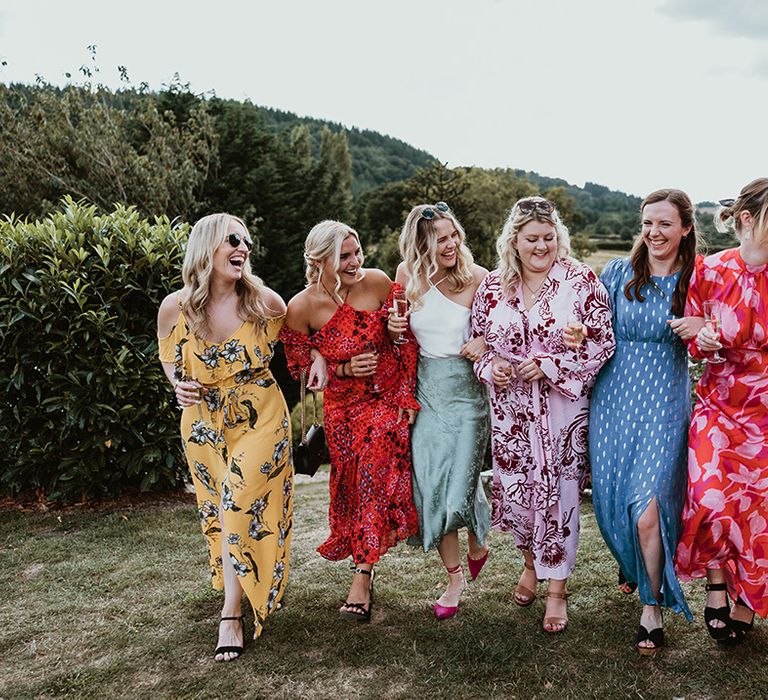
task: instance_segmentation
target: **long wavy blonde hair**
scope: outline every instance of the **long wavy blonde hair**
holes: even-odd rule
[[[338,269],[340,262],[341,247],[345,241],[351,234],[360,245],[359,234],[347,224],[333,220],[324,220],[315,225],[308,234],[305,243],[304,258],[306,267],[305,274],[308,286],[316,284],[318,291],[322,291],[323,281],[323,264],[330,258],[333,262],[334,271]],[[334,272],[334,292],[338,298],[341,282],[338,273]],[[362,269],[363,259],[361,259],[360,280],[364,275]]]
[[[768,237],[768,178],[758,178],[743,187],[738,197],[728,206],[721,206],[714,218],[717,231],[725,232],[732,227],[740,238],[750,235],[754,235],[756,243],[760,243]],[[739,221],[739,215],[744,211],[748,211],[756,222],[751,234],[741,231],[741,225]]]
[[[465,243],[466,233],[458,220],[450,210],[443,211],[434,205],[421,204],[414,207],[407,217],[399,237],[399,247],[408,279],[405,290],[406,297],[415,310],[421,305],[421,296],[431,277],[438,271],[437,254],[438,232],[434,224],[437,220],[442,219],[450,221],[459,235],[456,264],[446,272],[446,276],[453,291],[461,292],[471,284],[473,277],[472,271],[473,255]],[[426,209],[431,209],[434,215],[432,219],[425,218],[423,214]]]
[[[557,259],[571,257],[570,239],[567,227],[563,224],[554,205],[551,213],[545,213],[535,208],[526,214],[520,210],[520,202],[548,202],[544,198],[535,196],[520,199],[512,207],[496,243],[496,247],[499,260],[498,265],[502,286],[505,292],[511,292],[521,278],[521,265],[515,245],[520,231],[528,222],[535,221],[551,224],[555,229],[557,244]]]
[[[182,270],[182,277],[184,285],[182,310],[190,321],[191,329],[196,336],[205,339],[209,331],[209,321],[207,308],[210,292],[214,253],[222,245],[229,245],[226,241],[230,224],[234,221],[241,225],[247,236],[248,232],[246,225],[240,218],[224,213],[216,213],[202,217],[192,228],[186,250]],[[250,261],[247,257],[242,270],[242,277],[236,282],[236,290],[239,297],[238,312],[244,320],[262,322],[267,318],[268,309],[264,300],[264,282],[251,271]]]

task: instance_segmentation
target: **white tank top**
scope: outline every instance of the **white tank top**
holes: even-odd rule
[[[447,358],[458,357],[460,349],[470,336],[470,322],[471,310],[445,297],[435,286],[431,285],[421,300],[423,305],[410,313],[410,327],[420,347],[420,354],[425,357],[436,358]]]

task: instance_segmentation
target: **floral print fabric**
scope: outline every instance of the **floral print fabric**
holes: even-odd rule
[[[477,290],[472,311],[473,332],[484,337],[489,349],[474,365],[478,378],[490,386],[493,468],[493,528],[513,532],[518,548],[532,551],[538,578],[568,579],[573,569],[578,541],[580,489],[587,476],[588,403],[590,390],[599,369],[612,355],[614,348],[609,295],[589,267],[570,259],[556,260],[531,310],[526,310],[520,283],[509,295],[503,290],[498,270],[490,273]],[[497,354],[517,365],[524,359],[533,357],[546,377],[530,383],[514,377],[504,390],[494,386],[491,379],[492,360]],[[562,334],[570,315],[577,313],[587,329],[587,339],[579,349],[567,348]]]
[[[683,514],[683,532],[676,554],[676,568],[682,580],[705,577],[707,568],[724,568],[730,593],[733,598],[740,596],[762,617],[768,617],[768,265],[750,266],[743,261],[738,249],[730,249],[705,258],[697,264],[689,290],[686,315],[703,316],[703,302],[708,299],[719,301],[721,322],[722,364],[708,364],[697,387],[697,401],[691,421],[688,458],[688,489]],[[690,353],[699,359],[705,356],[694,340],[689,346]]]
[[[409,427],[406,419],[398,421],[398,408],[419,408],[414,396],[417,349],[415,341],[397,347],[392,344],[386,332],[387,309],[392,305],[392,297],[378,312],[362,311],[343,303],[325,326],[310,336],[283,327],[279,337],[284,343],[290,371],[296,379],[310,364],[310,348],[315,347],[328,361],[329,383],[324,394],[324,421],[331,462],[329,518],[330,536],[317,550],[322,556],[331,560],[340,560],[352,556],[355,563],[376,563],[389,547],[417,532],[417,517],[412,496]],[[376,378],[336,377],[335,368],[355,355],[368,351],[371,344],[379,352]]]
[[[192,334],[185,317],[182,313],[168,337],[159,340],[161,362],[174,363],[176,379],[198,381],[208,389],[201,404],[184,408],[181,418],[181,435],[195,490],[200,521],[208,546],[213,588],[223,589],[222,554],[222,525],[226,535],[226,551],[254,611],[256,623],[255,637],[260,635],[265,618],[278,607],[287,581],[292,519],[292,471],[290,461],[290,425],[285,401],[268,368],[284,317],[269,319],[262,323],[246,322],[224,343],[211,343],[200,340]]]

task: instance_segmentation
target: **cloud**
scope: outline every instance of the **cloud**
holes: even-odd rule
[[[732,36],[760,39],[768,38],[768,3],[764,0],[731,0],[727,2],[722,0],[665,0],[658,10],[671,17],[680,20],[698,20],[710,22],[716,30]]]

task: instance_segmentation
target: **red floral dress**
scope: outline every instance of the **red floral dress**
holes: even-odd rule
[[[703,316],[702,302],[711,298],[720,302],[722,355],[727,361],[721,364],[708,364],[697,388],[697,402],[690,425],[688,490],[683,515],[683,533],[676,552],[676,568],[681,580],[704,577],[708,568],[724,568],[731,597],[741,596],[762,618],[768,616],[768,265],[750,266],[743,261],[738,249],[729,249],[699,261],[689,288],[686,316]],[[708,355],[699,349],[695,340],[688,346],[692,356],[700,359]]]
[[[417,346],[411,337],[409,343],[395,347],[386,332],[387,310],[393,304],[391,294],[387,304],[375,312],[356,309],[345,302],[325,325],[310,336],[283,327],[279,336],[285,346],[289,369],[296,379],[311,363],[309,351],[315,347],[328,360],[329,382],[324,394],[324,421],[331,462],[329,516],[330,536],[317,550],[326,559],[340,560],[351,556],[356,564],[377,562],[385,552],[399,541],[417,533],[418,521],[412,494],[409,426],[406,419],[398,420],[398,408],[419,409],[415,396]],[[336,377],[337,365],[369,350],[371,342],[379,353],[375,378]]]

